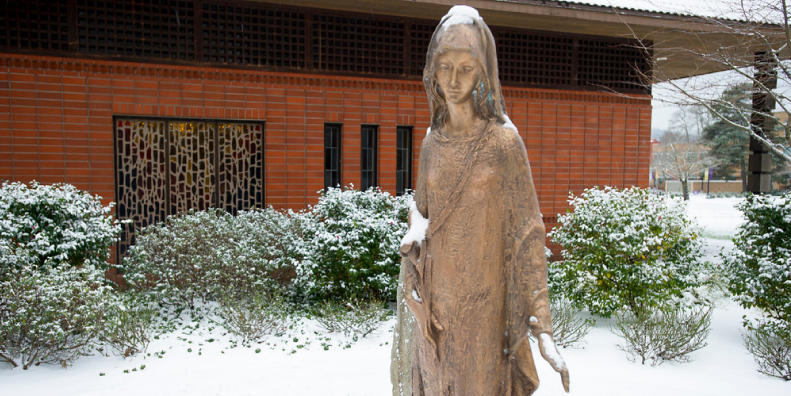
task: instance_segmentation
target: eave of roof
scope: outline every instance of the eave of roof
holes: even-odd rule
[[[543,0],[331,0],[289,0],[288,5],[345,11],[439,20],[451,6],[461,3],[475,7],[490,25],[557,32],[570,34],[591,35],[647,40],[652,42],[654,60],[662,75],[681,78],[721,71],[717,64],[703,62],[688,55],[687,50],[703,52],[716,50],[724,47],[743,48],[745,56],[749,56],[751,49],[744,37],[721,31],[712,25],[710,18],[692,16],[676,13],[597,5],[580,2]],[[744,22],[727,19],[717,19],[723,24],[740,24]],[[253,0],[263,2],[283,4],[280,0]]]

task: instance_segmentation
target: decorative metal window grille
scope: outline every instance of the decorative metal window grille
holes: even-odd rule
[[[0,47],[30,50],[69,51],[69,35],[68,0],[39,0],[37,1],[8,1],[0,2]]]
[[[213,207],[222,208],[232,213],[240,210],[264,206],[264,182],[263,125],[259,123],[203,120],[180,120],[115,118],[116,191],[117,213],[119,219],[128,219],[132,222],[124,225],[117,257],[122,257],[134,242],[135,231],[154,223],[165,221],[167,216],[192,209],[203,210]]]
[[[338,187],[341,183],[341,125],[337,124],[325,124],[324,131],[324,142],[325,152],[324,157],[325,165],[324,167],[325,187]]]
[[[243,65],[260,65],[301,69],[305,68],[306,48],[306,12],[271,9],[247,4],[243,6],[208,3],[202,3],[202,13],[201,18],[203,61],[217,63],[227,63]]]
[[[189,61],[196,61],[195,30],[195,11],[189,2],[174,0],[99,1],[92,0],[76,0],[77,27],[79,47],[79,52],[86,54],[111,55]]]
[[[259,123],[242,123],[218,122],[217,127],[218,160],[217,164],[218,192],[218,198],[216,206],[234,214],[239,210],[263,206],[265,200],[264,191],[264,162],[263,125]]]
[[[132,221],[123,225],[122,236],[117,248],[119,261],[134,241],[135,231],[154,223],[165,221],[169,211],[169,194],[167,164],[167,123],[162,120],[143,120],[117,119],[115,139],[116,149],[116,188],[117,218]]]
[[[227,65],[303,72],[365,75],[405,79],[421,79],[428,46],[437,21],[299,7],[270,3],[216,0],[9,0],[0,3],[0,47],[18,51],[85,54],[109,59],[154,60],[204,65]],[[494,26],[492,30],[497,42],[501,80],[505,86],[531,86],[591,90],[607,89],[621,92],[650,93],[650,87],[642,83],[641,75],[650,73],[649,56],[637,47],[635,41],[608,37],[574,35]]]
[[[314,69],[329,71],[350,72],[384,75],[405,75],[404,46],[404,22],[362,16],[358,17],[314,14],[312,20],[312,51],[314,59],[313,65]]]
[[[397,127],[396,146],[396,195],[403,195],[408,190],[412,188],[412,127],[404,126]]]
[[[361,190],[364,191],[377,186],[377,153],[378,127],[374,125],[363,125],[361,129]]]

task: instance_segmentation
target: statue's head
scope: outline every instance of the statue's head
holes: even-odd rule
[[[496,51],[492,33],[474,8],[466,6],[455,6],[443,18],[433,34],[428,50],[424,72],[424,82],[431,108],[432,128],[445,124],[448,116],[447,107],[449,101],[472,100],[479,118],[504,121],[506,114],[498,77]],[[454,86],[449,90],[448,73],[455,72]]]

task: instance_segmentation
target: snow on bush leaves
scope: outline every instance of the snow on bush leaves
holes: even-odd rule
[[[398,251],[401,239],[407,230],[406,219],[411,196],[391,197],[388,193],[373,189],[363,192],[348,188],[323,191],[316,205],[298,213],[277,211],[273,209],[242,211],[235,217],[221,210],[194,211],[171,217],[164,223],[149,226],[136,234],[136,245],[131,247],[124,261],[127,282],[137,288],[158,290],[171,302],[179,301],[193,307],[196,300],[217,300],[219,290],[248,290],[253,287],[275,288],[293,300],[300,302],[307,300],[394,299],[400,260]]]
[[[106,266],[110,247],[120,232],[120,227],[111,214],[112,204],[103,207],[99,197],[94,197],[67,184],[43,185],[33,182],[29,184],[4,182],[0,188],[0,361],[25,368],[42,363],[54,363],[66,366],[89,350],[104,331],[108,312],[115,303],[116,297],[106,285],[102,268]]]
[[[115,300],[110,288],[105,285],[103,272],[88,264],[78,268],[63,265],[43,271],[31,264],[0,277],[0,361],[27,369],[32,365],[43,363],[52,363],[66,366],[79,357],[88,353],[96,339],[104,331],[105,315]]]
[[[321,193],[318,204],[301,213],[301,232],[306,242],[305,260],[298,269],[298,282],[311,300],[327,300],[346,301],[351,299],[370,300],[394,300],[400,263],[399,249],[401,240],[408,229],[406,220],[412,197],[408,195],[393,197],[377,188],[361,191],[350,188],[330,188]]]
[[[55,266],[65,263],[77,265],[87,264],[99,266],[105,266],[110,253],[109,247],[116,241],[121,227],[111,214],[113,204],[103,207],[98,196],[94,197],[67,184],[41,185],[34,181],[28,185],[19,182],[9,183],[4,181],[0,190],[0,274],[32,264],[39,266]]]
[[[791,339],[791,193],[786,193],[780,197],[771,197],[756,195],[749,196],[738,207],[744,214],[747,221],[741,225],[733,241],[735,246],[730,255],[723,255],[723,264],[729,279],[729,289],[738,303],[746,308],[756,307],[764,311],[766,317],[756,325],[745,322],[745,326],[766,327],[768,331],[784,335],[786,339]]]
[[[268,208],[263,210],[240,211],[236,217],[219,209],[204,211],[192,211],[179,215],[169,216],[166,222],[155,224],[140,230],[136,236],[136,244],[130,248],[123,264],[127,282],[138,289],[155,290],[164,298],[170,302],[194,307],[197,301],[217,300],[221,290],[242,292],[254,287],[270,288],[288,284],[294,276],[294,267],[302,260],[298,253],[302,243],[292,226],[291,218],[286,214]]]
[[[682,297],[684,292],[701,285],[703,272],[697,261],[701,254],[699,230],[687,217],[682,202],[670,198],[653,195],[649,190],[634,187],[622,190],[608,187],[587,189],[579,196],[570,195],[569,202],[574,211],[559,217],[559,225],[549,235],[552,241],[561,245],[563,261],[552,263],[550,270],[550,286],[553,292],[563,294],[576,303],[588,308],[591,313],[607,317],[625,307],[635,312],[655,306],[662,300]]]

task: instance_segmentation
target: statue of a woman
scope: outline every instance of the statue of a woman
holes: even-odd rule
[[[411,228],[400,251],[405,257],[405,301],[415,317],[412,392],[414,396],[466,395],[473,396],[526,396],[536,391],[538,381],[528,336],[529,331],[537,338],[542,355],[562,377],[564,387],[568,390],[568,371],[554,344],[548,304],[546,259],[544,247],[545,235],[524,143],[507,116],[499,82],[494,40],[488,27],[473,8],[457,5],[442,19],[431,40],[424,72],[424,81],[431,108],[431,128],[421,147],[415,199],[411,215]]]

